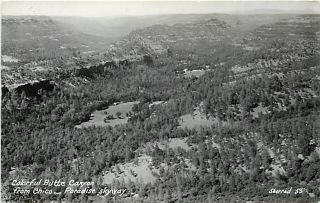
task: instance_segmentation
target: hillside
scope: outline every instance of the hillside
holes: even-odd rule
[[[155,24],[130,31],[127,35],[97,53],[76,53],[60,63],[47,65],[50,71],[40,71],[39,64],[45,62],[36,60],[19,67],[18,56],[10,52],[4,58],[9,68],[2,70],[3,83],[12,85],[2,95],[1,123],[2,127],[2,190],[7,201],[51,201],[132,202],[275,202],[291,203],[319,201],[320,195],[320,66],[319,53],[320,15],[209,15],[172,15],[173,24]],[[60,187],[48,186],[49,194],[25,194],[21,192],[14,193],[15,186],[12,182],[18,179],[34,180],[58,179],[68,184]],[[30,20],[32,25],[39,23],[44,30],[38,28],[31,31],[34,35],[40,30],[39,38],[48,32],[59,33],[53,29],[60,24],[45,18],[38,21]],[[98,191],[106,188],[126,189],[122,197],[116,194],[98,195]],[[40,83],[25,84],[15,88],[16,83],[35,79],[48,79],[41,82],[48,88],[39,88]],[[67,189],[95,189],[95,194],[65,193]],[[86,186],[72,185],[71,180],[90,183]],[[91,39],[73,37],[83,43]],[[30,38],[26,38],[26,42],[22,41],[16,44],[31,43]],[[26,26],[29,20],[24,19],[21,26]],[[35,187],[27,186],[32,192]],[[159,21],[168,17],[163,15]],[[155,19],[151,15],[150,23]],[[187,22],[179,22],[187,18]]]
[[[16,17],[4,16],[2,19],[2,54],[12,56],[19,59],[21,61],[31,62],[32,61],[38,60],[57,59],[75,54],[79,51],[81,52],[90,51],[101,51],[111,42],[101,37],[90,35],[75,31],[66,27],[49,17],[40,16],[38,17],[32,17],[28,16]]]
[[[60,17],[56,16],[51,18],[66,26],[83,33],[114,39],[119,39],[127,35],[134,30],[143,28],[158,24],[171,26],[175,24],[181,24],[196,23],[200,21],[206,21],[210,19],[215,18],[225,21],[229,24],[234,25],[241,25],[241,29],[246,29],[244,30],[252,29],[264,24],[274,22],[282,18],[287,18],[292,16],[296,16],[298,14],[288,14],[268,15],[267,13],[264,15],[259,15],[254,18],[250,15],[232,15],[216,13],[210,14],[185,14],[157,15],[139,16],[117,17],[96,17],[92,18],[82,17]]]

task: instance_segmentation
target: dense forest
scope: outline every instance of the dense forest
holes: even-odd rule
[[[42,202],[46,200],[84,202],[94,202],[99,200],[95,195],[79,194],[15,194],[12,180],[23,179],[30,180],[34,179],[93,181],[94,185],[88,188],[100,189],[106,186],[103,180],[105,172],[115,169],[121,173],[119,165],[137,161],[142,154],[152,157],[151,166],[159,172],[154,174],[155,180],[151,182],[129,181],[116,180],[109,186],[127,189],[125,198],[105,197],[104,202],[238,202],[246,201],[260,202],[310,202],[319,200],[320,160],[320,92],[319,45],[315,32],[319,32],[319,16],[315,16],[303,16],[309,23],[304,22],[302,26],[312,25],[310,29],[301,31],[299,25],[294,29],[288,21],[268,25],[271,29],[261,26],[246,35],[253,38],[244,44],[259,44],[260,49],[253,51],[243,49],[221,41],[217,43],[212,53],[212,44],[205,45],[199,40],[197,45],[203,49],[184,49],[180,47],[193,45],[187,40],[176,45],[169,43],[170,47],[163,54],[150,53],[150,47],[146,48],[143,60],[123,63],[110,63],[101,69],[97,66],[83,69],[64,71],[60,81],[55,80],[54,87],[48,90],[40,89],[35,96],[23,90],[13,89],[2,94],[1,107],[1,127],[2,131],[1,148],[1,178],[3,199],[18,202]],[[92,113],[97,110],[105,109],[117,102],[128,102],[139,101],[132,109],[127,123],[111,127],[91,126],[87,128],[74,127],[89,120]],[[199,107],[202,113],[216,120],[211,126],[201,126],[197,128],[181,128],[181,116],[193,113]],[[174,139],[185,140],[189,148],[160,147],[157,143]],[[303,188],[300,192],[288,194],[270,194],[271,188],[286,189],[291,187],[295,190]],[[201,76],[184,77],[183,72],[185,68],[191,71],[200,69],[206,72]],[[73,87],[67,86],[62,80],[69,80],[79,78],[89,81]],[[148,32],[164,32],[161,27],[155,31],[153,27],[139,31],[141,36]],[[283,29],[296,34],[295,36],[279,36]],[[46,188],[57,192],[64,191],[65,187],[51,187]],[[165,29],[182,29],[180,24]],[[156,105],[150,105],[157,101],[163,102]],[[162,42],[162,46],[167,46],[166,42]],[[230,29],[224,25],[223,29]]]

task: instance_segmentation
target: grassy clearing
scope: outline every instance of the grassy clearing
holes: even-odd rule
[[[218,122],[215,118],[211,117],[211,116],[207,118],[208,117],[204,114],[200,112],[201,111],[197,109],[191,114],[187,114],[180,117],[179,122],[179,127],[184,129],[185,128],[191,129],[195,128],[196,129],[200,129],[200,127],[210,127],[213,125],[218,123]]]
[[[159,148],[163,150],[167,148],[165,147],[173,148],[171,149],[179,148],[179,147],[185,150],[190,150],[191,148],[186,141],[188,139],[184,138],[185,139],[177,138],[171,138],[165,141],[157,142]]]
[[[75,126],[78,128],[83,128],[91,126],[99,126],[103,127],[108,126],[114,127],[114,126],[127,123],[129,118],[127,114],[131,111],[134,104],[138,104],[140,102],[136,101],[134,102],[129,102],[117,104],[111,106],[104,110],[95,111],[91,116],[91,118],[89,121],[81,123],[82,124]],[[107,119],[108,116],[111,116],[115,119]],[[118,111],[120,113],[117,115]]]
[[[184,77],[187,78],[195,77],[198,78],[205,74],[205,70],[194,70],[188,71],[190,70],[184,70]]]
[[[114,166],[104,174],[103,179],[103,183],[106,184],[111,184],[115,181],[119,181],[121,182],[128,183],[129,181],[136,182],[150,183],[154,182],[157,178],[152,174],[154,173],[158,173],[158,169],[153,168],[152,165],[152,158],[147,155],[143,154],[134,162],[136,163],[132,162],[121,164],[116,165],[118,166]]]

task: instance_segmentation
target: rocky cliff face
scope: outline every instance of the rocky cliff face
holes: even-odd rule
[[[4,86],[2,88],[2,96],[4,96],[9,92],[13,90],[20,94],[23,92],[25,92],[26,96],[31,97],[38,97],[41,93],[41,91],[45,91],[49,92],[54,90],[55,83],[53,81],[49,80],[44,80],[40,81],[35,81],[31,83],[22,84],[13,88],[8,87]]]

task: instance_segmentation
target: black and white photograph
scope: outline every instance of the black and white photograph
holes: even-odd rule
[[[203,203],[320,203],[320,1],[138,1],[110,1],[68,0],[56,1],[2,0],[1,5],[1,202],[6,203]]]

